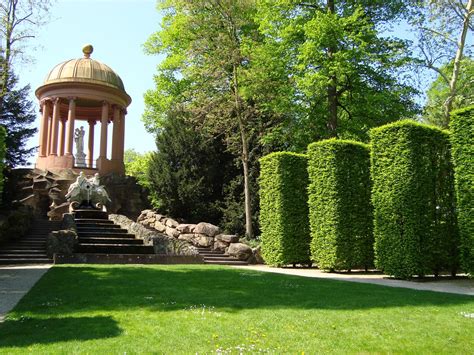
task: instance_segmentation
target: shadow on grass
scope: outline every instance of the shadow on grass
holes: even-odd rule
[[[115,320],[110,317],[104,316],[98,316],[94,317],[79,317],[49,318],[45,319],[24,317],[14,318],[7,319],[4,323],[0,325],[0,349],[6,347],[22,347],[37,344],[44,344],[75,340],[80,341],[108,338],[119,336],[122,332]]]
[[[323,279],[316,279],[268,273],[224,267],[194,266],[88,266],[62,266],[52,268],[21,301],[14,310],[19,314],[62,315],[69,313],[89,311],[122,311],[131,312],[135,309],[145,309],[164,312],[178,310],[201,305],[212,306],[227,312],[237,312],[244,309],[318,309],[354,310],[392,307],[471,304],[474,297],[388,287]]]

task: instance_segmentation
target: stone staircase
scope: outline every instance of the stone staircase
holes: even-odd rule
[[[25,237],[17,239],[13,239],[0,247],[0,265],[27,264],[46,264],[54,262],[46,255],[46,239],[48,234],[52,231],[60,229],[61,221],[51,221],[44,219],[38,219],[33,221],[32,226],[29,232]]]
[[[75,251],[81,254],[100,254],[104,255],[117,254],[137,255],[154,254],[154,248],[151,246],[145,246],[142,239],[136,239],[134,234],[129,234],[127,230],[123,229],[112,221],[108,220],[106,212],[88,209],[74,211],[74,215],[78,236],[78,244]]]
[[[242,261],[235,258],[229,255],[224,253],[223,251],[213,250],[209,248],[198,248],[199,255],[203,256],[204,263],[208,264],[223,265],[248,265],[247,261]]]

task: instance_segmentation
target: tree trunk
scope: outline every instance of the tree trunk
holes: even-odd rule
[[[328,132],[330,137],[337,137],[337,104],[337,79],[335,75],[330,75],[330,81],[327,88],[328,102],[328,119],[327,124]],[[335,11],[334,0],[327,0],[327,12],[333,14]],[[329,61],[331,61],[333,57],[335,50],[332,46],[327,49],[328,57]]]
[[[7,5],[4,6],[8,9],[5,14],[6,17],[4,25],[5,26],[4,51],[3,59],[2,64],[2,72],[0,97],[2,100],[5,94],[6,94],[9,77],[11,58],[11,50],[12,42],[13,28],[15,24],[16,18],[16,12],[17,0],[10,0]]]
[[[233,86],[235,101],[235,108],[238,121],[241,138],[242,147],[241,158],[243,166],[244,182],[245,215],[246,235],[249,238],[254,238],[253,231],[251,209],[250,183],[249,180],[249,169],[248,165],[249,161],[249,152],[248,141],[245,130],[245,127],[242,116],[242,111],[238,91],[239,85],[237,75],[237,67],[234,63],[233,68]]]
[[[467,33],[469,29],[469,24],[470,18],[473,13],[474,0],[469,0],[466,6],[463,22],[463,26],[461,34],[459,40],[455,58],[454,63],[453,71],[449,85],[450,93],[444,104],[445,114],[445,118],[446,128],[449,124],[450,118],[450,114],[452,110],[452,105],[457,91],[456,87],[460,69]]]

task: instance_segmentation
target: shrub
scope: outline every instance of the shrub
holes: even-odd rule
[[[330,270],[337,269],[351,269],[359,267],[367,268],[373,265],[373,227],[372,208],[370,198],[370,151],[367,145],[354,141],[330,139],[308,145],[308,156],[309,186],[308,193],[311,234],[311,258],[322,269]]]
[[[458,237],[455,214],[453,174],[450,159],[449,136],[447,132],[434,127],[419,124],[412,121],[401,121],[371,130],[372,145],[371,156],[371,171],[373,182],[372,198],[374,209],[375,259],[377,268],[396,277],[408,278],[414,275],[424,275],[432,272],[436,275],[442,270],[449,270],[455,274],[458,264]]]
[[[461,242],[461,258],[463,269],[474,277],[474,157],[474,105],[467,108],[456,111],[452,114],[450,127],[452,131],[451,137],[455,176],[455,181],[459,230]]]
[[[309,247],[310,238],[309,231],[307,197],[307,185],[308,181],[307,170],[307,159],[306,155],[284,152],[277,152],[268,155],[260,159],[261,167],[260,182],[260,218],[262,254],[267,264],[277,266],[300,263],[309,263],[310,258]]]

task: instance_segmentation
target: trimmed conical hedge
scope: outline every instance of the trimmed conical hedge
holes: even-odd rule
[[[260,219],[262,250],[262,254],[266,263],[273,266],[280,266],[299,263],[306,264],[310,263],[309,246],[310,241],[308,216],[307,195],[308,176],[307,171],[307,157],[304,155],[286,152],[276,152],[268,155],[260,159],[261,169],[259,182],[260,186]]]
[[[458,237],[454,201],[454,181],[450,153],[449,134],[437,128],[406,120],[376,128],[371,131],[371,173],[373,181],[372,198],[374,209],[375,259],[377,268],[395,277],[406,278],[416,275],[437,274],[443,270],[455,272],[458,267]]]
[[[461,241],[461,260],[463,269],[474,277],[474,106],[469,107],[453,112],[451,119],[450,127],[452,132],[451,139],[454,165],[457,207],[459,230]]]

